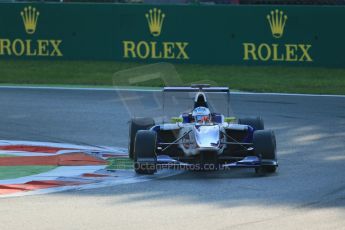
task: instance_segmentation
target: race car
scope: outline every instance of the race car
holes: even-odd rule
[[[264,122],[260,117],[235,119],[235,117],[228,117],[221,113],[214,111],[207,98],[207,94],[225,94],[227,99],[221,102],[223,107],[229,107],[230,92],[228,87],[212,87],[208,85],[193,85],[190,87],[167,87],[163,88],[163,97],[170,92],[178,93],[186,92],[190,94],[194,94],[194,101],[190,100],[190,109],[171,119],[171,121],[155,124],[154,118],[142,117],[132,118],[129,124],[129,146],[128,144],[129,158],[134,159],[134,167],[137,174],[154,174],[158,169],[167,168],[199,170],[216,170],[241,167],[250,168],[254,168],[257,173],[275,173],[278,166],[276,150],[276,139],[273,130],[264,130]],[[169,106],[163,104],[163,108]]]

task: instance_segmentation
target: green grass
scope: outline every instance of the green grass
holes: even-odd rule
[[[188,85],[193,82],[206,82],[211,81],[220,86],[230,86],[230,88],[244,91],[265,92],[309,93],[324,94],[345,94],[345,68],[340,69],[332,68],[292,67],[273,66],[267,67],[228,66],[176,64],[175,68],[184,85]],[[83,85],[106,86],[112,86],[115,79],[116,85],[128,85],[128,76],[118,77],[114,77],[114,73],[120,71],[145,65],[145,64],[113,62],[79,61],[6,61],[2,60],[0,63],[0,84],[33,84],[56,85]],[[150,86],[159,87],[163,86],[162,80],[150,80],[136,84],[130,84],[133,86]],[[133,72],[140,73],[140,69]]]
[[[133,169],[133,161],[128,158],[111,158],[108,160],[108,164],[109,164],[107,168],[110,169],[114,170],[119,169]]]
[[[0,178],[1,180],[6,179],[10,179],[17,178],[21,177],[28,176],[45,172],[49,171],[57,167],[55,166],[0,166]]]

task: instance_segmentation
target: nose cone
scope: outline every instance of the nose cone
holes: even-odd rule
[[[216,126],[200,126],[196,125],[194,128],[194,132],[197,145],[201,148],[210,148],[215,149],[213,148],[218,148],[220,143],[219,144],[219,140],[220,134],[219,136],[220,129],[219,131],[219,126],[215,125]]]

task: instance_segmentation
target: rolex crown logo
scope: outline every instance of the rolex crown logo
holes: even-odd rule
[[[28,6],[29,7],[25,7],[23,11],[21,11],[21,14],[23,21],[25,29],[25,31],[29,34],[34,34],[36,30],[37,22],[39,16],[39,12],[34,7]]]
[[[151,9],[150,8],[149,13],[145,14],[148,24],[150,32],[154,37],[158,37],[161,33],[161,31],[163,23],[165,16],[165,14],[159,9],[154,8],[153,10]]]
[[[267,19],[269,22],[271,30],[273,37],[278,38],[282,37],[284,32],[285,25],[288,18],[287,15],[284,15],[283,11],[280,11],[277,9],[273,11],[271,11],[271,13],[267,15]]]

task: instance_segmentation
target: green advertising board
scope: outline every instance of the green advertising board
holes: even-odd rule
[[[116,4],[46,4],[2,3],[0,7],[0,59],[102,60],[154,62],[168,62],[210,64],[249,65],[333,66],[338,67],[345,67],[345,31],[343,23],[345,22],[345,7],[299,6],[217,6],[182,5],[138,5]]]

